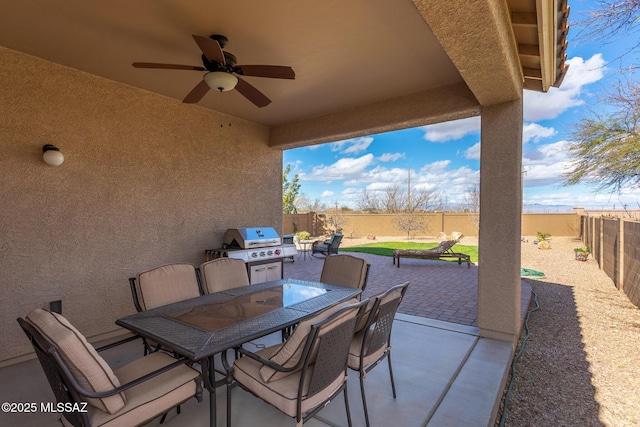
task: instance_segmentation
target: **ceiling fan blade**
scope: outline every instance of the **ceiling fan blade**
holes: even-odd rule
[[[272,101],[261,92],[253,86],[242,79],[238,78],[238,82],[235,88],[241,94],[255,105],[260,108],[266,106]]]
[[[236,72],[241,75],[272,78],[289,79],[295,79],[295,72],[291,67],[285,66],[259,65],[240,65],[235,67]]]
[[[212,39],[196,35],[192,35],[195,41],[198,45],[200,49],[208,60],[214,62],[219,63],[225,66],[226,63],[223,52],[218,42]]]
[[[203,79],[199,84],[197,84],[183,100],[182,103],[197,103],[206,95],[210,88]]]
[[[185,65],[171,64],[157,63],[135,62],[131,65],[136,68],[142,68],[165,69],[171,69],[188,70],[203,71],[207,71],[204,67]]]

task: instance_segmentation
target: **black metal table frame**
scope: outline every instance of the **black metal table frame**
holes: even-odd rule
[[[357,296],[361,291],[357,289],[292,279],[281,280],[231,289],[186,300],[130,315],[117,320],[116,324],[163,345],[195,362],[201,362],[205,384],[210,393],[210,423],[212,427],[216,425],[216,386],[214,360],[214,355],[228,349],[234,348],[254,339],[260,338],[296,324],[333,305]],[[215,304],[231,300],[236,297],[288,284],[288,283],[325,289],[329,292],[295,304],[235,323],[217,331],[211,332],[169,317],[168,314],[201,306]]]

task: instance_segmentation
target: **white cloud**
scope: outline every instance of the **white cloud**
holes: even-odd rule
[[[555,118],[570,108],[584,104],[584,101],[579,97],[582,95],[584,86],[594,83],[603,78],[605,62],[601,54],[596,54],[587,60],[580,57],[575,57],[568,60],[569,68],[560,88],[552,88],[546,93],[525,90],[523,99],[524,113],[524,119],[527,121],[536,121]]]
[[[334,192],[329,190],[324,190],[326,191],[323,191],[320,197],[323,198],[330,198],[335,194]]]
[[[400,159],[404,159],[406,157],[404,153],[384,153],[376,159],[382,162],[392,162],[396,161]]]
[[[553,184],[561,185],[563,181],[562,175],[569,170],[570,164],[567,147],[569,143],[566,141],[561,141],[554,143],[540,146],[535,149],[528,152],[523,155],[523,167],[525,171],[524,182],[526,187],[530,187],[543,186]]]
[[[528,123],[523,125],[523,143],[526,143],[530,141],[538,142],[543,138],[548,138],[557,134],[556,130],[552,127],[545,127],[536,123]]]
[[[376,189],[385,188],[391,185],[392,186],[406,181],[408,172],[407,169],[401,168],[390,168],[390,169],[378,166],[373,169],[368,171],[367,171],[361,175],[345,183],[345,185],[349,185],[376,184]]]
[[[447,169],[451,162],[450,160],[442,160],[431,163],[427,164],[420,169],[420,174],[438,174],[442,173]]]
[[[478,142],[466,150],[465,149],[464,156],[465,158],[475,160],[479,160],[480,158],[480,150],[481,144],[482,143]]]
[[[373,164],[374,160],[374,155],[370,153],[358,158],[342,158],[331,165],[327,166],[323,165],[313,167],[311,174],[300,175],[301,180],[331,181],[336,180],[349,179],[357,177],[365,171],[367,167]]]
[[[362,137],[339,141],[330,143],[330,147],[331,151],[344,153],[345,154],[357,154],[366,150],[375,138],[368,136],[366,137]]]
[[[422,127],[425,132],[424,139],[431,142],[444,142],[459,139],[469,134],[480,133],[480,116],[469,118],[447,122],[430,125]]]
[[[347,201],[351,201],[355,200],[361,195],[362,191],[362,190],[357,188],[349,187],[341,192],[342,199],[346,199]]]

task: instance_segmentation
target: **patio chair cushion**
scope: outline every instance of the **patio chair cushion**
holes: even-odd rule
[[[61,315],[41,309],[35,309],[26,317],[40,332],[44,336],[56,345],[58,351],[78,383],[85,389],[98,392],[108,391],[120,386],[120,381],[108,364],[87,341],[85,337]],[[105,412],[112,414],[118,411],[125,406],[126,400],[125,394],[121,393],[105,398],[96,399],[86,398],[89,404]]]
[[[152,270],[138,274],[136,282],[139,289],[140,303],[143,310],[146,310],[179,301],[200,296],[198,281],[194,266],[190,264],[172,264],[156,268]]]
[[[306,320],[299,323],[284,344],[276,346],[273,353],[268,359],[273,362],[286,368],[293,367],[299,362],[312,325],[320,321],[325,319],[345,306],[350,304],[357,303],[357,299],[353,299],[343,302],[327,309]],[[282,372],[263,364],[260,370],[260,374],[264,382],[274,381],[290,375],[296,371]]]
[[[372,309],[375,303],[375,299],[376,298],[372,297],[368,299],[367,298],[367,303],[363,310],[363,312],[356,326],[355,331],[356,333],[361,331],[365,326],[370,315]]]
[[[355,335],[351,343],[349,352],[348,361],[348,367],[355,370],[358,370],[360,365],[360,357],[362,349],[362,343],[365,335],[365,331],[361,331]],[[363,361],[365,367],[376,361],[383,354],[387,347],[385,344],[370,354],[366,354]]]
[[[207,293],[211,293],[218,292],[242,286],[249,286],[249,278],[245,262],[241,259],[227,258],[219,258],[201,264],[200,268],[205,284],[205,289]]]
[[[88,415],[92,425],[104,427],[110,426],[139,425],[151,420],[168,409],[178,405],[195,395],[197,383],[193,380],[198,377],[199,372],[188,366],[182,365],[156,377],[146,381],[125,391],[126,403],[124,407],[115,414],[110,414],[91,408]],[[175,359],[163,352],[155,352],[132,362],[116,370],[115,374],[123,383],[127,383],[156,370],[175,362]]]
[[[234,368],[234,377],[242,384],[260,398],[268,402],[290,417],[296,417],[297,395],[301,371],[294,372],[275,380],[265,380],[262,371],[264,367],[261,363],[249,357],[243,357],[235,361]],[[313,367],[310,367],[306,375],[303,387],[304,392],[302,396],[301,411],[304,413],[314,408],[330,397],[341,385],[344,380],[345,374],[340,375],[327,387],[322,391],[308,398],[306,392],[313,377]],[[282,348],[281,344],[257,351],[257,354],[265,358],[272,358]],[[326,310],[322,317],[326,318],[328,314]]]

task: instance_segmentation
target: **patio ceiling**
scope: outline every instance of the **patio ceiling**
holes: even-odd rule
[[[502,61],[514,56],[504,52],[504,46],[517,46],[519,62],[511,73],[513,81],[524,82],[527,88],[544,91],[561,80],[564,70],[566,1],[526,0],[508,0],[508,9],[501,44],[489,47],[497,57],[461,44],[465,37],[481,44],[484,31],[500,35],[500,18],[495,17],[493,0],[469,3],[465,0],[441,1],[330,0],[300,4],[298,0],[259,1],[164,0],[113,0],[108,2],[93,0],[74,0],[53,3],[46,0],[20,1],[0,0],[5,12],[0,19],[0,45],[181,101],[202,78],[203,71],[133,69],[132,62],[155,62],[201,66],[200,51],[190,35],[225,34],[229,39],[227,50],[237,56],[239,64],[290,65],[296,72],[295,81],[252,77],[244,78],[274,101],[265,108],[257,108],[235,91],[224,93],[209,92],[198,105],[268,126],[281,126],[445,87],[466,84],[481,105],[502,100],[495,95],[510,91],[502,76],[489,71],[491,67],[508,68]],[[461,17],[468,11],[473,20],[454,28],[456,20],[452,11]],[[490,19],[498,31],[473,22],[474,17]],[[434,27],[434,18],[443,23],[443,28]],[[443,19],[445,13],[453,18],[450,22]],[[493,79],[492,88],[486,87],[488,79]],[[493,95],[483,100],[483,92]],[[502,98],[513,97],[513,90]],[[482,17],[473,8],[482,9]]]

